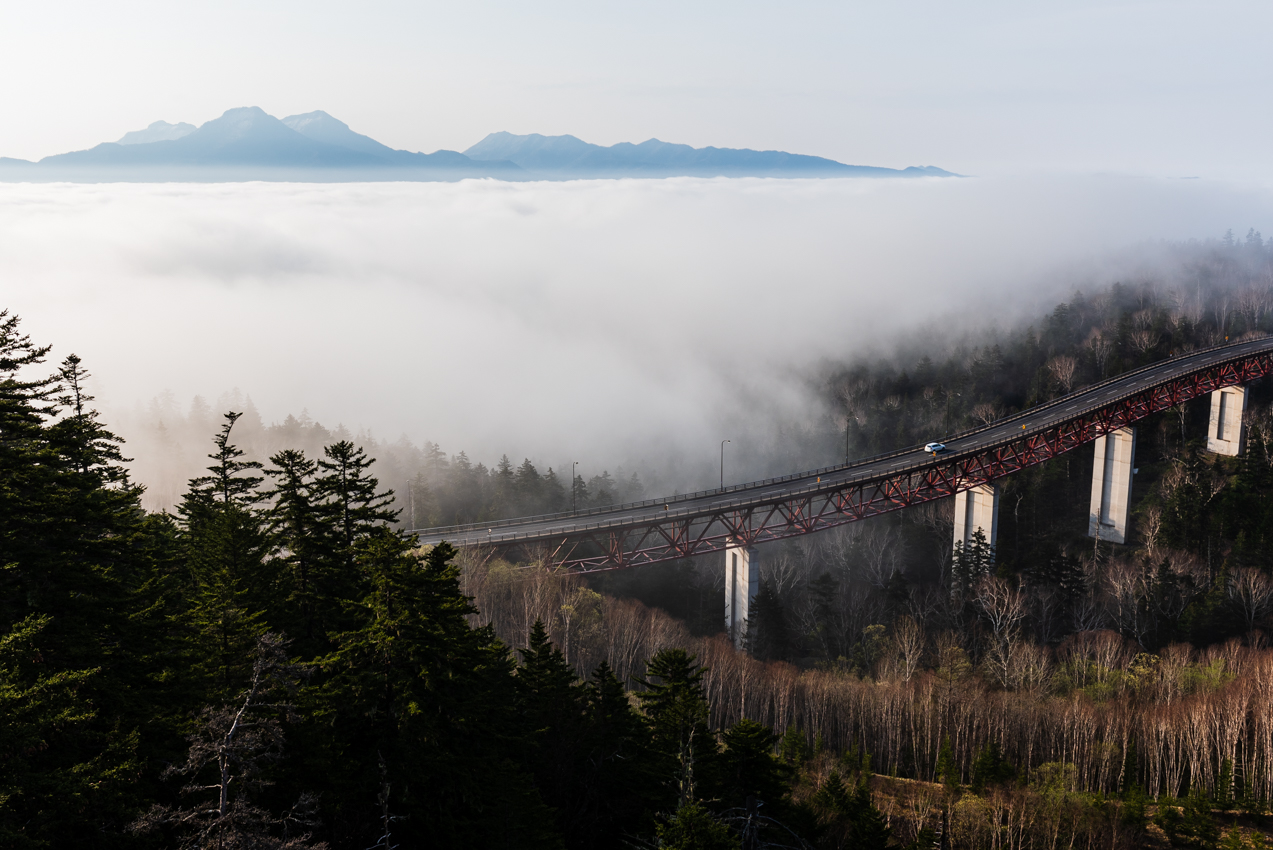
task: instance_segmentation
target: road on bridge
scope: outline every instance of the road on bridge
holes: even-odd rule
[[[1273,338],[1261,338],[1193,352],[1146,366],[944,441],[948,450],[934,457],[918,446],[840,466],[702,492],[575,512],[414,531],[423,546],[445,541],[457,546],[546,546],[559,552],[558,561],[587,569],[617,568],[718,550],[735,541],[752,543],[813,531],[962,491],[1071,448],[1173,403],[1273,371]],[[1051,439],[1068,423],[1095,421],[1104,412],[1163,387],[1178,388],[1186,378],[1218,375],[1184,393],[1176,389],[1139,413],[1102,428],[1086,428],[1078,437],[1054,446]],[[988,454],[1012,446],[1046,445],[1047,450],[1000,472],[985,472]],[[921,480],[946,484],[930,493],[912,483]],[[580,541],[586,541],[583,552],[575,553]]]

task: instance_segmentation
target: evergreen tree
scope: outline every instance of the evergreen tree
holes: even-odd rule
[[[716,789],[722,806],[727,808],[744,807],[749,796],[757,797],[766,804],[768,815],[781,820],[789,785],[796,771],[773,753],[779,738],[769,727],[748,719],[743,719],[725,731],[722,736],[724,747],[717,761]]]
[[[960,541],[955,542],[952,566],[952,592],[958,599],[966,599],[970,598],[976,585],[982,578],[993,574],[995,557],[994,547],[991,546],[981,528],[976,528],[966,546]]]
[[[74,847],[123,825],[136,788],[138,726],[153,719],[152,689],[157,672],[126,652],[154,621],[140,606],[136,593],[148,573],[144,517],[139,504],[140,489],[132,485],[123,469],[118,439],[100,423],[82,384],[88,376],[77,357],[69,356],[54,375],[31,377],[28,372],[40,366],[49,352],[19,332],[18,318],[0,310],[0,566],[0,635],[8,644],[3,687],[9,700],[20,699],[11,734],[41,736],[37,749],[2,753],[24,791],[0,805],[0,828],[18,828],[24,840]],[[61,789],[43,798],[41,789]],[[62,714],[43,711],[56,704]]]
[[[790,655],[792,642],[785,609],[771,582],[762,579],[757,594],[749,606],[746,641],[748,651],[756,658],[762,660],[786,660]]]
[[[574,844],[582,817],[580,777],[581,769],[587,693],[559,649],[550,642],[542,622],[537,620],[532,628],[526,649],[520,651],[522,658],[516,680],[523,722],[530,746],[526,761],[542,800],[558,813],[558,825],[568,844]]]
[[[668,784],[669,802],[675,802],[678,808],[701,796],[695,784],[712,775],[717,748],[708,726],[708,706],[702,682],[706,670],[696,664],[694,656],[682,649],[671,648],[660,651],[648,662],[645,679],[638,681],[645,689],[636,695],[652,727],[654,751],[661,760],[661,772],[671,780]]]
[[[267,560],[268,542],[257,506],[263,495],[257,490],[263,479],[254,473],[263,467],[259,462],[241,460],[244,452],[230,441],[233,427],[242,414],[230,411],[214,442],[216,449],[207,475],[192,479],[178,511],[182,522],[189,611],[185,620],[196,635],[190,664],[214,685],[218,702],[231,696],[246,680],[253,648],[267,627],[265,608],[275,587],[275,570]]]
[[[323,499],[324,519],[330,526],[343,567],[352,576],[356,543],[379,527],[396,521],[399,512],[388,507],[393,503],[393,490],[379,492],[379,481],[368,472],[375,459],[367,457],[365,450],[344,439],[324,448],[325,459],[319,459],[316,464],[321,472],[316,481],[316,491]]]
[[[955,760],[951,739],[948,734],[943,740],[939,750],[935,773],[937,780],[942,782],[950,789],[957,789],[960,782],[960,770]]]
[[[699,803],[691,801],[680,807],[675,814],[664,823],[659,824],[657,828],[658,847],[664,850],[739,850],[740,841],[727,826],[716,818]]]
[[[327,780],[322,796],[334,837],[351,846],[368,846],[382,830],[384,811],[392,812],[401,828],[394,836],[405,846],[554,847],[551,816],[518,764],[526,745],[519,731],[514,668],[507,650],[490,627],[472,628],[466,619],[476,611],[461,591],[452,547],[440,543],[421,560],[402,537],[380,528],[357,542],[357,567],[366,578],[367,595],[354,606],[352,628],[334,637],[335,650],[320,663],[327,677],[315,699],[313,730],[322,753],[306,770]],[[384,802],[376,794],[383,787],[391,789]]]
[[[868,772],[864,770],[855,786],[850,791],[838,770],[833,770],[811,798],[810,803],[823,825],[827,836],[834,847],[867,850],[885,850],[892,831],[881,812],[875,807],[869,787]]]
[[[658,778],[651,756],[649,723],[632,707],[626,691],[606,662],[601,661],[585,688],[585,724],[577,784],[580,797],[577,818],[565,838],[568,847],[618,847],[623,837],[637,834],[651,823],[651,814],[663,797],[657,790]]]
[[[1220,831],[1207,804],[1197,794],[1191,794],[1179,806],[1160,804],[1158,813],[1154,819],[1167,835],[1172,847],[1190,850],[1215,850],[1219,847]]]
[[[298,649],[310,659],[326,648],[325,634],[329,627],[334,627],[339,617],[342,586],[339,580],[339,565],[332,556],[335,542],[331,527],[323,521],[323,507],[315,478],[318,465],[299,450],[284,450],[269,458],[272,466],[265,471],[275,485],[265,495],[273,500],[268,515],[269,542],[282,569],[280,601],[274,622],[299,641]]]
[[[987,787],[1003,784],[1015,778],[1016,773],[1015,768],[1004,758],[998,741],[992,741],[979,752],[972,765],[972,791],[981,795]]]

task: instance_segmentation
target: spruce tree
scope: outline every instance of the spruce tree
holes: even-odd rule
[[[355,546],[359,541],[384,525],[396,521],[399,512],[392,509],[393,491],[379,491],[379,480],[368,472],[375,460],[366,456],[365,450],[346,440],[324,447],[324,458],[317,461],[320,474],[316,482],[316,492],[322,500],[324,518],[329,526],[346,578],[352,577]]]
[[[51,375],[33,375],[50,351],[19,332],[19,318],[0,310],[0,566],[0,635],[30,655],[23,661],[10,654],[5,687],[9,695],[29,693],[33,709],[41,704],[41,681],[67,701],[66,715],[19,712],[13,720],[43,740],[36,749],[0,755],[21,774],[24,792],[0,804],[0,824],[19,826],[24,840],[72,847],[120,827],[136,797],[138,726],[150,720],[155,673],[128,655],[154,619],[139,606],[136,589],[146,582],[149,566],[140,493],[123,470],[118,438],[101,425],[83,385],[88,374],[73,354]],[[39,789],[51,787],[61,789],[45,797]],[[153,645],[147,648],[161,654],[165,647]]]
[[[339,618],[343,601],[338,593],[342,588],[337,579],[338,566],[332,554],[336,544],[331,527],[323,522],[321,497],[315,479],[317,464],[298,450],[284,450],[269,458],[272,466],[265,470],[274,486],[265,495],[273,501],[267,515],[270,546],[281,568],[279,603],[274,623],[298,641],[297,649],[306,657],[312,657],[327,649],[326,632]]]
[[[673,648],[660,651],[647,663],[646,678],[638,682],[645,688],[636,696],[652,726],[654,751],[662,762],[660,767],[668,794],[667,801],[680,807],[702,796],[695,785],[712,776],[717,747],[708,725],[708,706],[702,682],[706,670],[695,663],[695,657],[682,649]]]
[[[369,846],[381,832],[385,810],[397,819],[402,846],[547,847],[556,843],[550,814],[518,763],[526,749],[518,717],[514,668],[508,650],[489,626],[472,628],[467,617],[477,612],[460,590],[453,549],[445,543],[434,547],[421,560],[408,541],[386,528],[374,529],[356,544],[356,567],[364,577],[366,594],[351,607],[351,628],[333,637],[334,651],[320,662],[326,678],[313,698],[315,748],[308,771],[327,780],[322,797],[334,835],[352,846]],[[386,786],[391,791],[383,802],[377,795]]]
[[[216,690],[217,701],[228,698],[241,687],[249,673],[253,647],[267,627],[265,608],[275,587],[275,570],[267,559],[268,541],[257,504],[263,498],[258,488],[263,479],[255,473],[263,467],[259,462],[241,460],[244,452],[230,441],[233,427],[242,414],[230,411],[214,441],[217,450],[208,456],[213,462],[208,468],[208,474],[192,479],[178,511],[182,524],[189,610],[185,620],[195,634],[190,663]]]
[[[661,800],[651,742],[651,732],[647,719],[633,709],[625,689],[606,662],[601,661],[586,686],[585,726],[581,751],[579,785],[582,802],[576,829],[566,835],[568,847],[619,846],[623,837],[635,834],[648,824],[652,813]]]
[[[584,743],[586,692],[559,649],[552,644],[541,621],[537,620],[532,628],[526,649],[521,650],[522,660],[516,679],[520,710],[529,746],[526,762],[544,803],[557,811],[560,831],[568,837],[575,832],[579,818],[581,758],[580,748]]]

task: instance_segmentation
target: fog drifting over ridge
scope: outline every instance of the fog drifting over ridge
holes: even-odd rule
[[[198,393],[211,401],[234,387],[251,396],[267,423],[304,410],[325,425],[369,430],[381,439],[431,440],[489,464],[504,453],[561,469],[580,459],[580,473],[646,465],[679,470],[665,482],[681,488],[713,486],[720,439],[730,438],[738,458],[756,457],[778,421],[817,416],[810,385],[821,362],[885,350],[920,333],[1012,323],[1079,289],[1152,273],[1155,257],[1146,240],[1218,237],[1227,229],[1273,231],[1273,192],[1208,183],[1112,178],[873,181],[865,180],[668,179],[553,183],[0,185],[0,305],[20,314],[33,340],[54,345],[54,359],[75,351],[94,374],[97,405],[128,439],[135,406],[169,389],[184,406]],[[126,454],[148,450],[135,439]]]

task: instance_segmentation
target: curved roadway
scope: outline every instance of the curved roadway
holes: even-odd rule
[[[666,498],[581,511],[415,531],[421,544],[435,544],[444,540],[456,546],[468,545],[557,542],[601,528],[610,529],[638,528],[670,519],[689,519],[717,513],[723,508],[761,507],[817,493],[947,463],[1032,434],[1039,433],[1140,392],[1198,372],[1273,351],[1273,336],[1194,352],[1151,364],[985,426],[946,439],[947,451],[934,458],[918,446],[856,462],[758,482]]]

